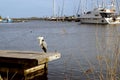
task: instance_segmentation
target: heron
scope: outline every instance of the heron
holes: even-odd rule
[[[38,37],[37,39],[39,40],[39,44],[44,52],[47,53],[47,44],[44,39],[44,37]]]

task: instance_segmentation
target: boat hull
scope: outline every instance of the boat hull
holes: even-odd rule
[[[105,19],[97,18],[80,18],[80,22],[83,24],[89,23],[90,24],[108,24],[108,23]]]
[[[120,24],[120,19],[116,19],[115,21],[111,18],[80,18],[81,25],[82,24]]]

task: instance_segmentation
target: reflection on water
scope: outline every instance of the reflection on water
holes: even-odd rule
[[[105,25],[81,24],[73,22],[54,22],[37,21],[33,22],[22,23],[4,24],[0,24],[0,49],[5,50],[16,50],[35,51],[42,51],[39,47],[38,42],[36,38],[39,36],[44,36],[46,41],[48,45],[48,51],[52,52],[57,50],[59,52],[62,54],[62,58],[56,61],[51,61],[53,62],[48,63],[48,73],[49,74],[45,75],[45,79],[52,80],[85,80],[89,78],[97,80],[98,79],[97,74],[100,70],[99,62],[98,59],[102,61],[103,55],[113,54],[117,52],[114,52],[118,49],[119,45],[119,39],[120,25]],[[103,72],[103,74],[105,70],[104,67],[102,70],[104,70]],[[109,56],[107,57],[112,57],[113,59],[113,56]],[[101,63],[104,64],[105,62]]]

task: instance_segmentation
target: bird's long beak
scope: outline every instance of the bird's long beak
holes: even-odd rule
[[[37,39],[40,39],[40,37],[37,37]]]

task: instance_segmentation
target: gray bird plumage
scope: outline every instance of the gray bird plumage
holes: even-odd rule
[[[38,37],[39,43],[39,44],[45,53],[47,53],[47,44],[44,39],[44,37]]]

